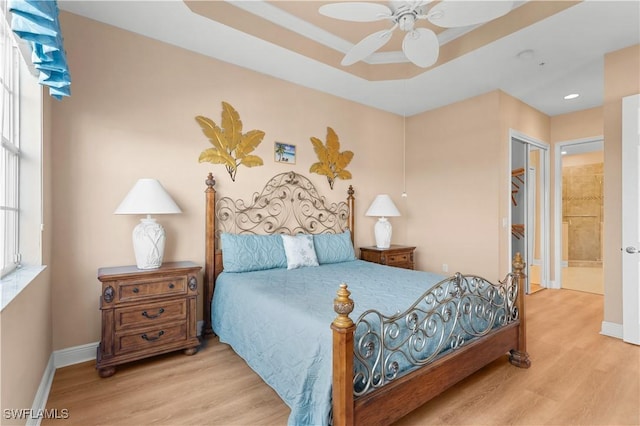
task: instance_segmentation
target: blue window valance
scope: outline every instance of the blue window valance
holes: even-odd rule
[[[59,11],[56,0],[8,0],[9,10],[12,14],[11,23],[12,30],[22,39],[26,41],[31,45],[33,66],[39,71],[39,83],[49,87],[50,95],[59,100],[64,96],[70,96],[70,85],[71,81],[58,18]]]

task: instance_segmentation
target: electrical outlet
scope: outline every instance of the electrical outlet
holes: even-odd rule
[[[442,264],[442,271],[444,272],[448,272],[448,264]]]

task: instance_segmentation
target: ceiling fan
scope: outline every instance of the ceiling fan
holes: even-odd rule
[[[418,0],[416,1],[391,1],[388,6],[381,3],[361,2],[344,2],[325,4],[319,8],[319,13],[332,18],[356,22],[370,22],[382,20],[388,20],[394,23],[392,27],[369,35],[353,46],[346,54],[340,64],[347,66],[357,62],[367,57],[386,44],[391,38],[393,31],[398,28],[406,33],[401,48],[409,61],[420,67],[426,68],[436,63],[439,52],[439,43],[436,35],[431,29],[415,27],[417,20],[427,20],[437,26],[447,28],[475,25],[495,19],[506,14],[512,9],[513,1],[499,0],[484,1],[480,0],[442,0],[428,10],[427,6],[430,0]]]

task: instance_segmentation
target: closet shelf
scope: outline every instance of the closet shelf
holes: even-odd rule
[[[524,168],[520,168],[512,170],[512,192],[511,197],[513,205],[517,206],[516,196],[520,189],[520,185],[525,183],[523,178],[524,176]]]
[[[524,224],[513,224],[512,227],[512,235],[518,239],[526,237],[525,236],[525,228]]]

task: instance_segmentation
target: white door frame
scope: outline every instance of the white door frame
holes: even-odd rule
[[[628,253],[631,249],[640,250],[640,200],[639,189],[640,181],[639,177],[640,159],[640,94],[623,98],[622,121],[622,237],[622,266],[623,286],[622,290],[623,308],[623,340],[640,346],[640,274],[639,259],[640,253]]]
[[[512,158],[512,144],[514,139],[527,144],[532,145],[537,147],[545,152],[544,158],[541,163],[544,169],[542,179],[543,194],[542,201],[544,205],[544,212],[541,216],[541,221],[540,225],[542,238],[541,245],[541,256],[542,260],[541,275],[542,287],[550,287],[550,241],[548,228],[550,217],[550,206],[549,202],[550,198],[550,145],[513,129],[509,129],[509,168],[508,172],[509,192],[507,200],[511,198],[511,180]],[[508,266],[512,261],[512,241],[510,237],[508,240]],[[512,225],[511,210],[510,207],[508,218],[508,229],[510,230]]]
[[[563,268],[562,255],[562,175],[562,152],[569,147],[583,144],[603,142],[604,137],[600,135],[593,137],[566,141],[560,142],[555,144],[555,164],[554,203],[554,218],[555,230],[554,234],[555,272],[555,279],[552,288],[561,289],[562,266]]]

